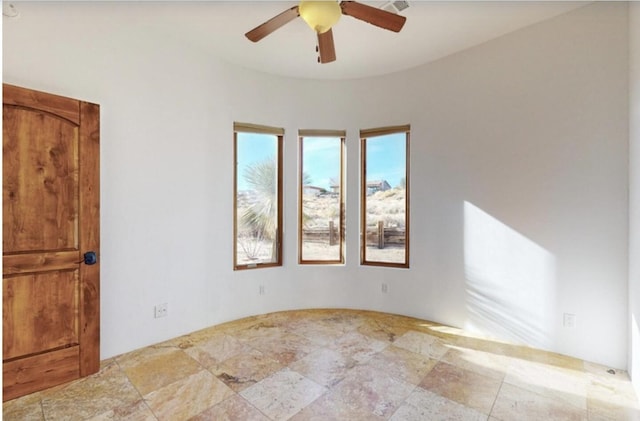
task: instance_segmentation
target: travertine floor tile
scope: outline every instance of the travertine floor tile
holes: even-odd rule
[[[290,368],[321,385],[326,386],[332,386],[338,383],[347,375],[348,371],[356,365],[356,361],[333,350],[322,348],[291,364]]]
[[[143,397],[159,421],[177,421],[186,420],[202,412],[206,409],[233,395],[233,391],[207,370],[204,370],[165,386]]]
[[[292,421],[326,421],[365,420],[369,421],[384,420],[388,418],[374,414],[365,408],[360,408],[342,400],[335,401],[330,398],[321,397],[289,419]]]
[[[41,403],[41,393],[35,393],[5,402],[3,405],[3,413],[2,419],[6,421],[20,421],[25,420],[44,421],[44,416]]]
[[[152,412],[144,400],[141,399],[127,406],[118,407],[101,414],[88,420],[92,421],[155,421],[157,419]]]
[[[262,421],[270,421],[267,417],[250,404],[244,399],[238,395],[234,395],[230,397],[190,419],[190,421]]]
[[[441,339],[425,333],[413,331],[408,331],[394,341],[394,346],[416,353],[436,359],[440,359],[447,352],[449,348]]]
[[[287,365],[303,357],[318,348],[319,345],[301,336],[287,332],[283,332],[280,336],[275,337],[269,336],[261,336],[251,341],[250,346],[282,364]]]
[[[487,415],[473,409],[450,400],[421,388],[416,388],[414,391],[398,409],[389,420],[394,421],[423,421],[427,420],[432,421],[448,420],[453,421],[483,421],[487,420]]]
[[[386,320],[370,319],[363,322],[357,330],[361,333],[365,335],[380,341],[386,341],[392,343],[400,336],[407,332],[408,328],[401,324],[394,324],[392,320]]]
[[[117,364],[110,364],[97,374],[87,377],[55,391],[42,399],[42,408],[46,420],[67,419],[87,419],[102,414],[111,410],[118,410],[129,407],[142,398],[120,369]]]
[[[257,321],[246,327],[233,332],[234,337],[246,343],[253,342],[259,339],[276,339],[281,337],[288,333],[285,326],[267,319],[262,319],[264,320]]]
[[[184,352],[196,360],[203,366],[208,368],[213,365],[224,361],[239,354],[250,350],[250,347],[232,336],[225,334],[218,334],[205,341],[185,349]]]
[[[343,355],[351,358],[360,363],[365,362],[378,352],[382,350],[388,346],[388,343],[377,340],[364,335],[358,332],[350,332],[345,334],[335,341],[330,347]]]
[[[257,350],[252,350],[237,355],[219,364],[215,365],[209,368],[215,375],[229,387],[236,392],[243,390],[282,369],[284,365]]]
[[[367,320],[366,312],[336,312],[332,310],[327,310],[324,317],[319,318],[318,322],[344,333],[350,332],[355,330]],[[359,314],[364,313],[366,314]]]
[[[478,335],[464,333],[459,336],[455,336],[451,338],[451,341],[454,345],[467,348],[471,348],[493,354],[516,358],[525,358],[529,352],[527,348],[518,345],[496,340],[478,338]]]
[[[118,363],[128,377],[141,395],[145,395],[151,392],[191,374],[195,374],[203,368],[200,364],[181,350],[176,348],[153,347],[149,347],[117,358]]]
[[[472,371],[461,368],[440,361],[427,375],[419,385],[425,389],[462,404],[468,406],[488,415],[490,412],[501,385],[501,381],[499,380],[481,375]]]
[[[580,409],[586,409],[587,375],[582,371],[578,372],[570,369],[566,369],[552,365],[547,365],[524,360],[512,359],[504,379],[504,382],[541,395],[562,400]]]
[[[511,362],[511,358],[473,349],[455,346],[449,346],[448,350],[440,360],[449,364],[468,370],[475,372],[484,376],[500,380],[504,378]]]
[[[526,347],[526,357],[521,359],[532,361],[547,365],[575,371],[580,372],[584,372],[584,361],[571,357],[547,351],[543,351],[528,347]]]
[[[491,416],[499,420],[508,421],[512,420],[527,421],[551,420],[558,421],[582,421],[587,419],[587,411],[578,408],[563,401],[540,395],[530,391],[505,383],[502,386],[492,411]]]
[[[393,377],[413,385],[418,385],[431,369],[436,365],[437,361],[428,357],[408,351],[404,349],[393,346],[389,346],[371,358],[366,364],[374,368],[379,371],[381,375],[385,375]]]
[[[240,392],[240,395],[263,413],[273,420],[287,420],[326,392],[326,388],[306,378],[297,372],[287,369],[283,369],[275,374]]]
[[[329,324],[319,322],[315,320],[306,320],[303,319],[299,320],[295,320],[286,328],[290,332],[306,338],[319,345],[325,346],[333,342],[345,333],[338,327],[334,327]]]
[[[590,419],[605,420],[636,421],[640,421],[640,406],[636,397],[628,375],[625,371],[617,370],[591,363],[585,363],[588,381],[587,388],[587,406]]]
[[[380,375],[379,370],[370,366],[365,365],[355,367],[344,380],[339,383],[330,391],[318,400],[317,405],[335,409],[331,412],[352,413],[368,413],[385,419],[391,416],[404,400],[413,390],[415,386],[398,379],[384,375]]]
[[[611,402],[594,399],[589,399],[587,404],[588,408],[588,420],[593,421],[640,421],[640,412],[638,409],[624,405],[616,404]]]

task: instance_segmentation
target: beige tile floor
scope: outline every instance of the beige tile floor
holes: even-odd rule
[[[373,312],[342,310],[304,310],[269,314],[240,320],[213,327],[104,361],[100,372],[84,379],[4,403],[3,416],[5,420],[376,420],[640,420],[639,406],[626,373],[561,355],[472,336],[460,330],[413,318]]]

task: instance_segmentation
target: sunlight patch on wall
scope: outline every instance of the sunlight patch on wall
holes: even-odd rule
[[[468,318],[464,328],[533,346],[543,348],[551,348],[554,326],[555,306],[556,259],[551,253],[474,205],[464,201],[464,254]]]

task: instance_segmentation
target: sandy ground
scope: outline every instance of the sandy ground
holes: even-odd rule
[[[339,249],[338,245],[330,246],[325,243],[314,243],[308,242],[303,244],[303,260],[339,260]],[[395,263],[404,263],[405,253],[404,248],[398,247],[388,247],[384,249],[379,249],[376,247],[367,247],[367,261],[375,261]],[[240,246],[238,248],[237,264],[264,263],[271,262],[271,242],[262,241],[258,246],[253,248],[256,258],[252,259],[248,258]],[[297,252],[296,254],[296,262],[297,260]]]

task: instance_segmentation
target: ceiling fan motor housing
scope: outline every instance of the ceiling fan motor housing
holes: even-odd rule
[[[318,33],[324,33],[337,23],[342,13],[340,5],[334,1],[308,1],[304,0],[299,3],[298,10],[300,15],[311,28]]]

